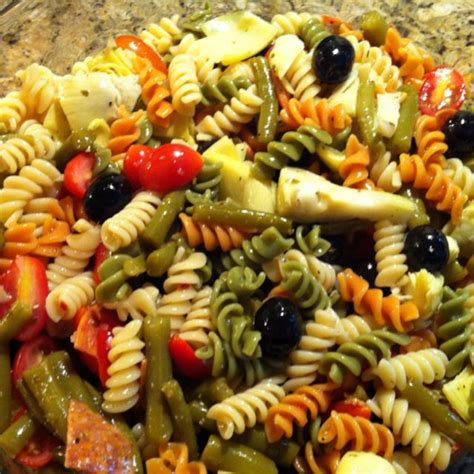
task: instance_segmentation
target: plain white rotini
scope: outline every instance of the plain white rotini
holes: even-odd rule
[[[34,222],[37,227],[36,232],[41,234],[41,227],[47,219],[51,217],[62,220],[65,218],[64,212],[56,198],[52,197],[38,197],[30,200],[25,206],[23,214],[18,221],[22,223]]]
[[[184,253],[184,248],[180,247],[176,255],[174,264],[168,269],[167,276],[163,284],[164,294],[161,299],[156,314],[170,317],[171,332],[177,332],[181,327],[187,314],[191,311],[193,299],[196,297],[197,292],[202,286],[202,282],[201,278],[196,271],[204,267],[207,262],[207,258],[205,254],[200,252],[195,252],[186,257]]]
[[[218,111],[213,115],[206,116],[196,127],[198,134],[196,139],[206,141],[221,137],[228,134],[235,134],[239,132],[242,125],[251,121],[254,116],[258,114],[263,101],[257,94],[256,86],[252,85],[247,89],[240,89],[238,97],[232,97],[230,103],[225,105],[222,111]]]
[[[410,445],[413,456],[418,456],[420,453],[423,464],[428,465],[434,464],[437,469],[442,470],[446,469],[449,464],[451,453],[451,447],[450,441],[437,431],[433,429],[427,420],[423,418],[418,411],[410,407],[408,401],[404,399],[396,397],[395,391],[383,388],[377,390],[377,392],[374,398],[366,402],[375,415],[382,419],[385,425],[392,428],[393,433],[398,436],[399,442],[405,446]]]
[[[219,432],[223,439],[230,439],[234,433],[241,434],[248,428],[255,426],[257,422],[262,423],[267,417],[269,408],[279,402],[285,395],[285,391],[282,387],[271,381],[264,381],[253,387],[248,389],[241,393],[232,396],[220,403],[214,405],[208,410],[207,417],[216,421]]]
[[[284,14],[277,14],[273,16],[271,20],[271,24],[277,29],[277,37],[286,34],[290,34],[299,35],[301,32],[301,26],[308,20],[314,16],[310,14],[305,12],[298,13],[293,11],[291,11]]]
[[[341,344],[353,341],[360,336],[368,333],[372,331],[375,327],[375,323],[371,319],[354,314],[341,318],[339,323],[340,329],[339,333],[336,337],[336,344]]]
[[[141,320],[145,318],[148,315],[156,313],[160,294],[158,288],[152,285],[145,285],[141,288],[138,288],[131,292],[127,297],[122,300],[103,304],[106,308],[115,310],[120,320],[125,321],[129,318]]]
[[[31,163],[37,157],[33,145],[33,139],[30,137],[13,137],[2,143],[0,143],[0,172],[8,172],[10,175],[15,173],[24,166]]]
[[[473,173],[470,168],[463,164],[461,160],[457,158],[451,158],[446,160],[446,167],[443,171],[447,176],[451,177],[454,183],[462,189],[464,193],[468,195],[469,199],[474,197],[474,177]]]
[[[211,319],[210,305],[212,293],[212,289],[210,286],[206,286],[196,293],[196,294],[192,301],[192,305],[188,314],[186,315],[185,320],[179,330],[181,339],[186,341],[195,349],[207,345],[209,341],[208,334],[211,331],[215,329]]]
[[[50,319],[55,322],[72,319],[76,313],[81,307],[89,305],[94,300],[95,287],[95,283],[91,272],[85,272],[73,277],[65,280],[51,291],[48,295],[46,301],[46,310]]]
[[[66,244],[62,249],[62,254],[55,258],[54,262],[49,263],[46,273],[50,290],[65,280],[73,277],[83,272],[89,263],[89,259],[94,255],[97,248],[100,243],[100,227],[91,223],[84,219],[80,219],[73,225],[73,232],[66,238]]]
[[[247,60],[243,62],[236,63],[227,67],[222,73],[222,77],[227,77],[233,79],[240,77],[245,78],[249,80],[254,84],[256,80],[254,71],[252,67]]]
[[[188,54],[179,54],[173,58],[169,66],[169,73],[168,77],[172,96],[172,104],[175,110],[184,115],[189,116],[193,116],[195,111],[195,107],[202,99],[202,94],[198,82],[196,66],[192,56]]]
[[[290,362],[286,370],[286,374],[288,378],[284,385],[285,391],[293,391],[299,387],[313,383],[316,378],[320,362],[325,352],[334,345],[340,330],[338,315],[331,309],[325,310],[317,310],[313,321],[306,323],[304,333],[297,346],[289,355]]]
[[[19,220],[28,202],[33,198],[42,194],[46,188],[52,187],[57,180],[62,176],[53,163],[42,159],[35,159],[28,165],[23,167],[20,171],[19,175],[8,176],[3,183],[3,187],[0,191],[0,220],[5,223],[7,228]]]
[[[21,135],[33,137],[33,146],[35,150],[35,156],[38,158],[52,159],[57,149],[55,142],[49,130],[36,120],[31,119],[24,122],[20,127],[18,133]]]
[[[445,375],[448,363],[448,359],[445,353],[438,349],[434,348],[430,348],[398,355],[389,359],[382,358],[377,367],[368,370],[363,376],[364,381],[375,377],[379,378],[386,389],[392,389],[396,388],[402,390],[406,387],[408,382],[412,381],[417,383],[430,384],[435,381],[443,379]]]
[[[395,468],[396,474],[418,474],[427,473],[428,471],[426,468],[424,469],[420,462],[407,452],[398,450],[393,453],[392,462],[392,466]]]
[[[395,161],[391,161],[391,156],[390,152],[386,152],[378,159],[374,163],[370,171],[370,178],[375,182],[376,186],[384,190],[384,191],[394,193],[400,189],[402,184],[400,172],[397,164]]]
[[[407,256],[403,253],[405,236],[406,225],[402,224],[396,224],[388,220],[383,220],[375,224],[374,240],[375,258],[377,265],[377,276],[375,282],[376,286],[381,287],[400,287],[407,283],[407,278],[408,266],[405,264]]]
[[[0,98],[0,133],[10,133],[16,131],[21,123],[25,118],[27,113],[27,109],[25,104],[21,98],[19,91],[12,91],[4,97]]]
[[[154,23],[150,24],[140,35],[141,39],[151,46],[161,54],[166,54],[174,42],[174,38],[178,37],[181,33],[181,29],[178,25],[179,17],[178,13],[170,18],[165,17],[160,20],[158,24]]]
[[[101,239],[104,244],[109,250],[113,251],[131,244],[144,230],[147,224],[149,223],[161,201],[157,194],[151,191],[143,191],[136,194],[130,202],[118,213],[105,221],[101,229]]]
[[[145,345],[140,336],[142,325],[142,320],[135,320],[130,322],[125,327],[117,327],[112,330],[113,334],[108,355],[110,365],[107,371],[108,375],[106,383],[107,390],[104,393],[102,407],[107,413],[122,413],[132,408],[137,403],[139,398],[140,380],[141,374],[140,365],[145,357],[142,350]]]

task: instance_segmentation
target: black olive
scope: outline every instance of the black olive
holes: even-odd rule
[[[114,215],[125,207],[132,200],[132,187],[128,180],[121,174],[108,174],[106,175],[101,175],[91,183],[84,198],[84,209],[90,219],[97,222],[103,222],[110,217]]]
[[[474,454],[464,451],[459,453],[453,457],[448,468],[442,473],[447,474],[470,474],[474,473]]]
[[[355,273],[356,273],[368,281],[368,282],[371,287],[375,286],[375,280],[377,276],[377,271],[375,262],[368,260],[370,261],[360,261],[354,264],[353,269]]]
[[[448,145],[450,153],[454,155],[458,154],[462,156],[474,152],[474,113],[463,110],[457,112],[447,120],[442,130],[446,137],[446,142]]]
[[[344,255],[345,243],[346,245],[345,239],[341,236],[334,235],[336,236],[324,236],[324,239],[330,242],[331,246],[327,252],[319,258],[323,261],[330,264],[336,264],[343,265],[345,264]]]
[[[302,335],[302,318],[298,309],[292,301],[287,298],[279,297],[273,297],[264,302],[255,315],[254,328],[261,332],[261,346],[263,355],[276,358],[285,358],[289,353],[298,343]]]
[[[353,66],[355,55],[354,49],[350,42],[342,36],[332,35],[322,40],[314,50],[313,59],[313,67],[318,78],[322,82],[330,84],[338,84],[343,82],[350,74]]]
[[[436,272],[441,270],[448,263],[449,253],[448,243],[445,235],[438,229],[429,225],[424,225],[416,227],[408,232],[405,241],[404,251],[407,257],[407,263],[411,271],[417,271],[423,268],[431,272]]]

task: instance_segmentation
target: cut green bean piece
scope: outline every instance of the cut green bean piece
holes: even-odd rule
[[[12,404],[12,387],[10,369],[11,369],[10,362],[10,353],[8,344],[0,344],[0,418],[0,433],[6,430],[10,424]]]
[[[386,35],[388,28],[388,24],[384,17],[380,13],[376,11],[370,11],[361,16],[360,25],[364,35],[364,38],[368,40],[372,45],[379,46],[383,45],[385,42]]]
[[[6,344],[17,335],[28,320],[32,315],[32,310],[30,306],[27,306],[17,300],[12,306],[5,316],[0,321],[0,344]]]
[[[80,151],[89,151],[93,146],[95,139],[95,135],[86,129],[74,130],[67,140],[63,144],[56,153],[54,159],[57,168],[62,172],[63,172],[68,162]]]
[[[23,379],[20,379],[17,383],[16,387],[21,395],[23,400],[26,404],[29,413],[35,420],[46,428],[50,431],[52,431],[51,427],[46,420],[42,411],[34,397]]]
[[[210,432],[217,432],[217,427],[215,421],[207,417],[207,413],[209,408],[203,401],[193,400],[189,405],[191,416],[194,424]]]
[[[360,133],[363,143],[369,146],[371,146],[375,144],[377,134],[376,133],[375,115],[376,111],[375,92],[375,83],[366,81],[361,83],[358,91],[356,113]]]
[[[208,379],[200,383],[193,391],[191,395],[191,399],[195,399],[204,400],[205,402],[210,404],[219,403],[230,397],[234,395],[234,391],[232,389],[228,384],[227,380],[223,376],[218,378]]]
[[[149,275],[155,277],[160,277],[164,275],[168,270],[173,263],[173,260],[176,253],[177,248],[177,244],[174,242],[168,242],[160,247],[160,248],[150,253],[147,258],[146,263],[146,270]]]
[[[38,425],[29,414],[25,414],[10,425],[0,436],[0,448],[4,450],[13,459],[26,445],[34,433],[38,426]]]

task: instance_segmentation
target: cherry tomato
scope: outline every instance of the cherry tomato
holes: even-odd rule
[[[137,36],[133,35],[120,35],[116,37],[115,42],[117,47],[130,50],[134,52],[139,56],[148,59],[151,63],[155,69],[164,73],[167,74],[168,70],[166,64],[158,53]]]
[[[13,385],[16,386],[24,371],[40,363],[44,357],[57,349],[56,343],[46,335],[39,335],[33,340],[23,343],[20,348],[16,352],[12,367],[12,377]]]
[[[104,387],[108,377],[108,369],[110,365],[110,362],[108,358],[108,353],[110,349],[110,345],[112,337],[112,333],[111,328],[105,325],[101,325],[98,330],[97,337],[97,357],[98,371],[99,379]]]
[[[370,420],[371,416],[371,411],[369,407],[362,401],[357,399],[347,399],[349,400],[340,401],[335,403],[332,408],[334,410],[341,413],[347,413],[353,416],[360,416]]]
[[[447,108],[458,110],[462,105],[466,97],[466,84],[460,72],[455,69],[444,66],[440,66],[425,75],[423,83],[419,92],[419,106],[421,113],[434,116],[439,111]]]
[[[132,145],[128,150],[125,157],[124,162],[124,166],[123,173],[127,178],[134,188],[140,188],[140,168],[143,163],[150,160],[154,149],[148,146],[144,145]]]
[[[191,346],[185,341],[176,335],[171,337],[169,344],[170,355],[175,365],[179,372],[191,379],[202,379],[209,375],[210,369],[207,364],[196,356]]]
[[[59,441],[46,431],[44,428],[40,427],[36,431],[28,443],[16,456],[15,460],[21,464],[32,469],[36,469],[44,466],[53,460],[53,450],[59,445]]]
[[[101,243],[97,248],[95,254],[94,266],[93,273],[93,278],[96,284],[99,284],[101,280],[100,281],[99,268],[100,266],[105,260],[109,255],[109,250],[105,245]]]
[[[145,160],[140,167],[140,181],[143,187],[164,194],[177,189],[191,182],[201,170],[203,165],[203,159],[199,153],[184,145],[178,144],[167,144],[160,147],[154,151],[150,160]]]
[[[40,333],[46,324],[47,318],[45,306],[46,297],[48,293],[48,284],[45,270],[45,266],[41,260],[37,258],[28,256],[17,256],[8,269],[0,275],[0,284],[7,296],[6,301],[0,303],[0,320],[6,314],[15,301],[19,301],[32,308],[32,316],[15,338],[20,341],[27,341],[32,339]]]
[[[70,161],[66,165],[64,173],[64,187],[74,196],[82,199],[84,196],[92,180],[92,172],[95,165],[95,157],[92,153],[82,152],[77,155]]]

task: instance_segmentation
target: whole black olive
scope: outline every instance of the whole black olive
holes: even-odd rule
[[[343,82],[350,74],[354,63],[355,53],[353,46],[347,39],[341,36],[333,35],[322,40],[315,49],[313,55],[313,67],[318,78],[322,82],[330,84],[338,84]]]
[[[474,113],[469,111],[461,110],[448,119],[442,129],[446,137],[446,142],[448,145],[450,154],[454,155],[458,154],[461,156],[469,154],[474,151]]]

